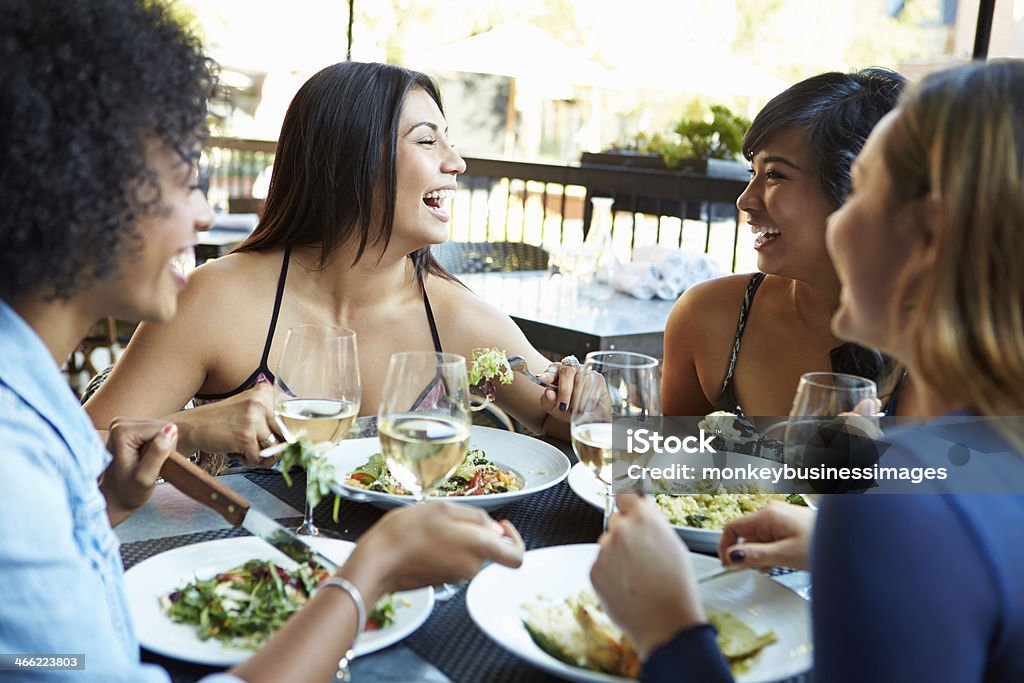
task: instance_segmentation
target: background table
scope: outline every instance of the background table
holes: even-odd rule
[[[547,271],[504,272],[461,274],[458,278],[484,300],[509,314],[536,348],[559,355],[576,354],[582,359],[588,351],[614,349],[640,352],[660,358],[663,354],[664,328],[675,301],[650,300],[644,301],[616,291],[605,299],[594,299],[586,287],[579,287],[573,297],[572,288],[551,277]]]

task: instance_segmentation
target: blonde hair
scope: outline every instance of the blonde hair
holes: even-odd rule
[[[927,197],[937,200],[942,218],[937,222],[936,265],[913,285],[914,307],[905,318],[914,344],[918,372],[927,383],[946,396],[957,397],[982,416],[1024,415],[1024,60],[1007,60],[966,65],[934,73],[906,93],[886,139],[883,154],[893,185],[892,200],[897,211]],[[913,221],[900,225],[915,237],[923,235],[927,213],[917,210]],[[1024,433],[1006,434],[1019,446],[1024,445]]]

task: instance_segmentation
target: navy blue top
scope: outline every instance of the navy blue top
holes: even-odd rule
[[[829,683],[986,682],[1024,681],[1024,546],[1018,532],[1024,525],[1024,495],[1018,494],[828,495],[820,508],[813,539],[811,560],[815,679]],[[644,667],[643,681],[732,681],[707,629],[687,629],[652,653]],[[959,443],[985,442],[978,450],[991,453],[986,469],[991,467],[1003,482],[1017,482],[1015,490],[1024,490],[1024,457],[1010,449],[992,453],[993,429],[979,430],[976,424],[957,433]],[[901,451],[901,456],[930,464],[948,456],[934,448],[936,428],[926,426],[888,434],[886,440]],[[942,439],[950,439],[950,426],[942,426]]]

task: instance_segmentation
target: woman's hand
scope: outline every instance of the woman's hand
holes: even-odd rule
[[[112,526],[116,526],[149,499],[163,463],[177,445],[177,426],[162,421],[115,418],[111,425],[107,446],[113,457],[100,479],[100,489],[107,501],[108,515]]]
[[[496,522],[482,509],[454,503],[432,501],[427,503],[398,508],[383,516],[359,541],[355,550],[339,573],[370,594],[365,596],[368,604],[385,592],[412,589],[444,582],[456,582],[473,577],[485,562],[492,561],[510,567],[518,567],[522,561],[524,545],[514,526],[508,521]]]
[[[232,397],[178,413],[174,417],[180,431],[181,450],[187,452],[200,450],[213,453],[240,453],[244,456],[246,463],[252,466],[272,466],[275,459],[260,457],[260,450],[281,439],[274,416],[272,387],[264,383]]]
[[[645,659],[653,649],[669,640],[679,631],[705,621],[688,549],[650,499],[636,494],[620,494],[616,496],[618,512],[611,518],[608,531],[599,538],[601,549],[591,571],[591,581],[609,614],[635,644],[641,659]]]
[[[718,553],[723,564],[762,569],[780,566],[804,569],[808,566],[810,545],[816,514],[811,508],[785,503],[773,502],[758,511],[729,522],[724,528],[719,542]],[[737,544],[740,537],[745,541],[741,544]]]
[[[551,363],[545,371],[537,376],[541,379],[557,385],[557,389],[546,389],[541,396],[540,400],[541,408],[550,416],[562,422],[569,422],[575,393],[577,388],[575,378],[581,367],[578,361],[574,356],[570,356],[559,363]]]

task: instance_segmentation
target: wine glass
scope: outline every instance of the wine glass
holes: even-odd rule
[[[344,439],[360,410],[360,384],[355,331],[343,328],[319,325],[303,325],[289,329],[275,378],[274,389],[274,405],[276,420],[283,436],[291,444],[304,437],[315,451],[322,453]],[[313,522],[310,489],[317,483],[307,470],[307,488],[304,507],[304,520],[297,530],[299,534],[315,536],[322,534]]]
[[[571,442],[576,455],[605,487],[604,530],[614,510],[613,465],[617,460],[622,464],[627,452],[613,441],[613,422],[622,419],[642,422],[661,415],[659,384],[657,376],[658,359],[638,353],[614,351],[599,351],[588,354],[582,369],[577,375],[571,414]]]
[[[829,372],[813,372],[802,375],[785,428],[783,440],[785,464],[796,468],[829,465],[843,466],[848,465],[850,440],[836,438],[848,433],[848,426],[843,416],[864,411],[864,406],[877,402],[877,387],[873,381],[859,376]],[[864,416],[864,420],[873,420],[873,416]]]
[[[465,357],[456,354],[429,352],[404,352],[392,355],[384,384],[378,415],[378,432],[384,457],[393,476],[412,495],[414,502],[421,502],[452,475],[465,458],[471,431],[471,420],[468,379]],[[435,588],[437,600],[449,599],[458,591],[455,587],[446,584]]]

